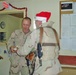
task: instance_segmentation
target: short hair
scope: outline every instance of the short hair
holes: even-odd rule
[[[31,24],[31,18],[29,17],[24,17],[22,21],[22,23],[24,19],[29,20]]]

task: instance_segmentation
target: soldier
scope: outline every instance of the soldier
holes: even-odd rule
[[[22,50],[18,49],[17,52],[16,50],[17,54],[22,55],[28,55],[30,52],[35,51],[36,51],[37,57],[36,55],[35,69],[33,75],[58,75],[59,73],[60,71],[61,73],[62,68],[61,70],[61,66],[58,59],[59,51],[60,48],[59,43],[58,36],[55,30],[56,29],[54,29],[50,26],[54,23],[50,22],[48,22],[49,18],[50,18],[51,14],[50,12],[43,12],[45,11],[41,12],[37,14],[36,15],[36,21],[35,21],[37,29],[34,30],[28,37],[24,45],[21,49]]]
[[[19,72],[21,72],[21,75],[29,75],[28,69],[25,58],[25,54],[24,56],[17,55],[15,52],[16,49],[20,49],[24,44],[24,42],[25,42],[27,37],[30,33],[30,29],[29,29],[31,25],[31,19],[29,17],[25,17],[24,19],[23,17],[22,24],[22,29],[18,29],[16,30],[12,33],[10,38],[9,39],[7,45],[8,43],[8,48],[10,55],[11,53],[10,58],[10,68],[9,75],[19,75]]]

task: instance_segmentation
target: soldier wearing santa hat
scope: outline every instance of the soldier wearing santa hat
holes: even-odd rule
[[[58,75],[59,73],[60,71],[61,73],[62,68],[61,70],[61,66],[58,60],[59,50],[60,48],[59,43],[58,36],[55,30],[56,29],[54,29],[50,26],[54,23],[51,21],[52,22],[48,22],[49,19],[51,15],[51,12],[47,12],[43,11],[41,12],[37,14],[36,13],[36,17],[35,20],[36,18],[35,24],[36,22],[37,29],[34,30],[28,37],[24,45],[21,49],[22,50],[17,50],[17,53],[20,55],[25,55],[27,56],[30,52],[35,51],[37,52],[35,52],[36,54],[35,69],[33,75]]]

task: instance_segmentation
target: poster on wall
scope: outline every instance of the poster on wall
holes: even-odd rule
[[[73,10],[73,2],[62,2],[61,5],[61,11],[69,11]]]

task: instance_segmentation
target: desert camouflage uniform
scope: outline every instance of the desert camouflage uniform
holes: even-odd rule
[[[40,58],[36,57],[35,67],[35,70],[33,75],[58,75],[59,71],[60,73],[62,69],[61,70],[61,66],[58,59],[59,52],[59,48],[57,44],[56,46],[42,46],[42,50],[43,54],[42,59],[42,65],[41,67],[39,63],[39,59]],[[21,49],[23,50],[18,50],[17,54],[18,53],[20,55],[28,55],[26,54],[30,53],[31,50],[36,50],[37,48],[36,49],[37,45],[38,41],[39,43],[40,33],[40,29],[37,29],[33,31],[28,37],[23,47]],[[43,36],[42,43],[57,43],[56,38],[54,32],[51,28],[49,28],[45,27],[47,26],[46,24],[44,28],[43,26]]]
[[[27,65],[26,64],[25,55],[23,56],[21,56],[15,53],[11,53],[10,48],[10,47],[14,45],[18,47],[19,49],[24,45],[24,41],[25,42],[27,37],[30,33],[29,31],[27,34],[23,34],[25,33],[21,30],[23,29],[17,29],[19,30],[15,30],[12,34],[8,41],[8,48],[10,55],[10,75],[19,75],[19,72],[21,72],[21,75],[28,75],[29,74]],[[27,49],[26,48],[26,50],[27,50]]]

